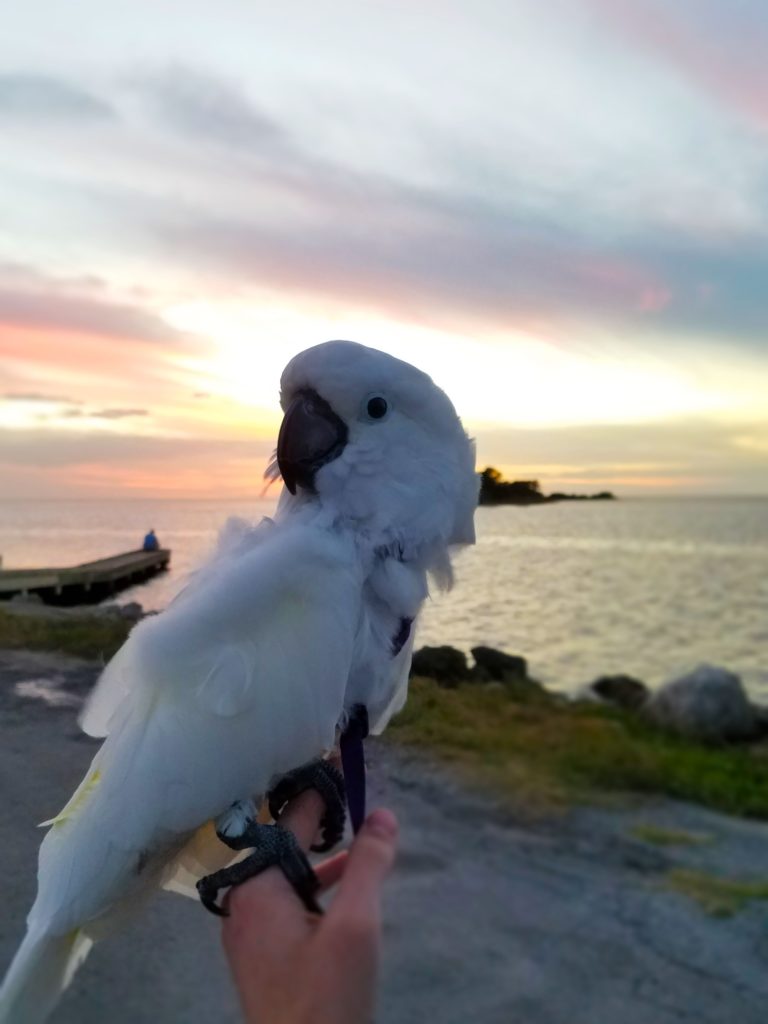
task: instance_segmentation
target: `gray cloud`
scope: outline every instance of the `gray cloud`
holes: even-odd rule
[[[89,413],[88,415],[94,418],[108,419],[111,420],[135,417],[141,417],[149,415],[148,410],[139,408],[107,408],[102,410]]]
[[[594,318],[596,314],[626,324],[650,319],[641,308],[645,296],[654,292],[657,276],[652,269],[630,268],[623,279],[607,284],[591,267],[612,257],[598,246],[544,228],[535,233],[513,216],[473,209],[472,201],[447,203],[402,192],[378,197],[372,185],[364,207],[358,198],[350,198],[350,214],[337,218],[330,203],[318,223],[273,225],[206,217],[202,214],[156,224],[155,231],[176,257],[232,280],[293,291],[339,296],[455,327],[482,321],[512,327],[536,318],[548,322],[570,317]]]
[[[634,328],[677,333],[682,343],[720,336],[762,351],[768,334],[768,306],[764,300],[768,269],[768,246],[761,242],[704,241],[669,232],[651,239],[626,240],[620,245],[541,224],[534,228],[511,212],[474,209],[471,197],[436,206],[403,197],[387,201],[356,224],[344,221],[329,231],[327,226],[272,229],[240,223],[198,222],[179,232],[180,246],[193,242],[198,258],[219,263],[223,271],[277,286],[355,296],[375,303],[425,315],[509,324],[582,320],[625,331]],[[413,225],[393,234],[385,223],[400,224],[408,207],[413,207]]]
[[[557,327],[558,334],[578,338],[580,325],[596,325],[606,331],[676,335],[681,345],[715,337],[755,350],[763,346],[768,320],[763,294],[768,272],[768,247],[760,235],[758,216],[753,238],[699,234],[635,218],[634,226],[623,219],[631,193],[618,195],[615,221],[592,206],[610,185],[597,180],[579,215],[579,197],[565,193],[541,196],[537,181],[515,178],[514,168],[499,157],[492,169],[443,139],[444,183],[419,187],[372,172],[355,171],[299,147],[291,133],[227,80],[184,67],[130,81],[163,124],[196,143],[200,159],[191,166],[185,146],[163,149],[164,173],[195,184],[195,205],[164,191],[162,197],[115,186],[87,195],[114,223],[123,218],[125,244],[145,246],[147,235],[182,269],[216,275],[227,282],[338,298],[449,329]],[[56,312],[77,328],[155,340],[168,338],[170,329],[141,308],[87,302],[69,295]],[[0,277],[0,316],[3,302],[25,323],[44,319],[43,303],[3,293]],[[143,159],[140,145],[134,150],[139,169]],[[285,214],[275,216],[286,198]]]
[[[133,86],[148,102],[153,111],[165,125],[203,145],[210,142],[246,150],[270,148],[285,141],[285,134],[280,125],[260,110],[241,90],[220,78],[191,68],[175,66],[162,73],[133,79]]]
[[[48,277],[30,268],[7,268],[0,265],[0,324],[40,329],[63,330],[158,343],[179,342],[184,336],[153,313],[138,306],[112,301],[104,295],[101,284],[80,278],[71,280]]]
[[[229,216],[221,203],[191,208],[146,206],[137,213],[176,261],[229,280],[350,299],[451,326],[492,322],[493,326],[588,322],[619,330],[671,329],[693,338],[723,334],[751,346],[762,342],[768,323],[763,293],[768,273],[768,248],[757,229],[753,239],[701,234],[669,226],[664,232],[651,224],[611,230],[601,218],[574,218],[567,209],[559,219],[556,208],[531,206],[529,193],[480,192],[465,170],[463,185],[419,187],[374,175],[354,172],[295,149],[262,153],[245,178],[221,165],[238,200],[238,212]],[[263,218],[264,198],[274,190],[297,201],[277,225],[271,211]]]
[[[135,307],[72,295],[16,292],[0,287],[0,321],[17,326],[77,331],[86,333],[157,342],[177,340],[181,336],[153,314]]]
[[[221,458],[254,459],[256,468],[270,456],[274,447],[274,440],[250,440],[238,441],[203,438],[172,438],[157,436],[107,433],[99,431],[61,430],[41,427],[22,430],[0,427],[0,462],[10,465],[45,467],[125,463],[167,463],[169,467],[185,465],[195,466],[208,457]]]
[[[44,403],[59,403],[69,405],[79,405],[83,403],[65,396],[54,394],[49,394],[38,392],[7,392],[1,396],[6,401],[14,401]]]
[[[108,408],[98,411],[88,411],[79,408],[67,410],[63,414],[63,418],[73,419],[76,418],[92,418],[112,420],[134,417],[140,417],[149,415],[148,410],[137,408]]]
[[[107,119],[115,116],[115,111],[109,104],[78,86],[57,77],[31,73],[0,73],[0,115],[40,119]]]

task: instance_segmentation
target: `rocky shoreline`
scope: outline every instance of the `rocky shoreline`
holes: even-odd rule
[[[527,659],[483,645],[471,648],[472,664],[463,651],[449,645],[421,647],[413,655],[411,676],[433,679],[440,687],[451,688],[461,685],[500,684],[516,692],[518,696],[538,694],[548,700],[599,701],[636,714],[658,727],[703,743],[741,743],[760,742],[768,736],[768,707],[751,701],[739,676],[724,667],[702,664],[654,689],[635,677],[623,674],[600,676],[578,692],[568,696],[548,690],[529,674]],[[146,612],[138,602],[110,603],[101,606],[64,608],[47,605],[33,596],[1,603],[0,611],[18,619],[62,624],[100,622],[112,626],[118,646],[135,623],[156,612]]]
[[[654,689],[635,677],[623,674],[600,676],[578,692],[568,696],[548,690],[529,674],[527,659],[486,646],[477,646],[471,649],[472,664],[463,651],[448,645],[422,647],[413,654],[411,676],[433,679],[440,687],[449,688],[461,685],[500,684],[515,690],[518,696],[538,694],[550,700],[598,701],[635,713],[658,727],[704,743],[746,743],[763,741],[768,735],[768,707],[751,701],[739,676],[724,667],[702,664]],[[49,606],[33,596],[0,603],[0,611],[22,622],[28,621],[53,624],[101,622],[113,631],[115,644],[119,645],[135,623],[156,612],[146,612],[138,602],[104,604],[100,606],[64,608]]]
[[[653,691],[643,682],[629,675],[600,676],[578,693],[568,697],[548,690],[538,681],[529,676],[526,658],[484,646],[473,647],[471,652],[474,663],[470,665],[464,652],[448,645],[436,647],[424,647],[414,652],[411,675],[433,679],[439,686],[447,688],[471,684],[477,685],[500,684],[520,692],[527,692],[552,700],[596,700],[642,716],[645,720],[662,729],[704,743],[760,742],[768,735],[768,707],[751,702],[739,676],[722,667],[702,664],[682,676],[671,679]]]

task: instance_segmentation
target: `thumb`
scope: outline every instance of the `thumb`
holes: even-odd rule
[[[385,809],[378,809],[369,815],[351,846],[345,870],[336,896],[328,912],[329,921],[341,917],[377,917],[381,885],[394,864],[398,833],[398,822],[393,813]]]

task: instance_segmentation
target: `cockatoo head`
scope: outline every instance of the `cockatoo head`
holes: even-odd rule
[[[278,438],[277,463],[292,502],[317,503],[379,546],[391,545],[406,557],[428,546],[474,542],[473,516],[478,492],[473,445],[464,430],[450,400],[423,371],[388,354],[348,341],[331,341],[303,351],[290,361],[281,377],[281,404],[285,414]]]

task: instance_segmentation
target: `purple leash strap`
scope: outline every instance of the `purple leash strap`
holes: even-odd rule
[[[364,755],[363,740],[367,737],[369,729],[367,710],[363,705],[354,705],[347,726],[340,739],[340,750],[348,810],[354,833],[357,834],[365,819],[366,813],[366,773]]]

